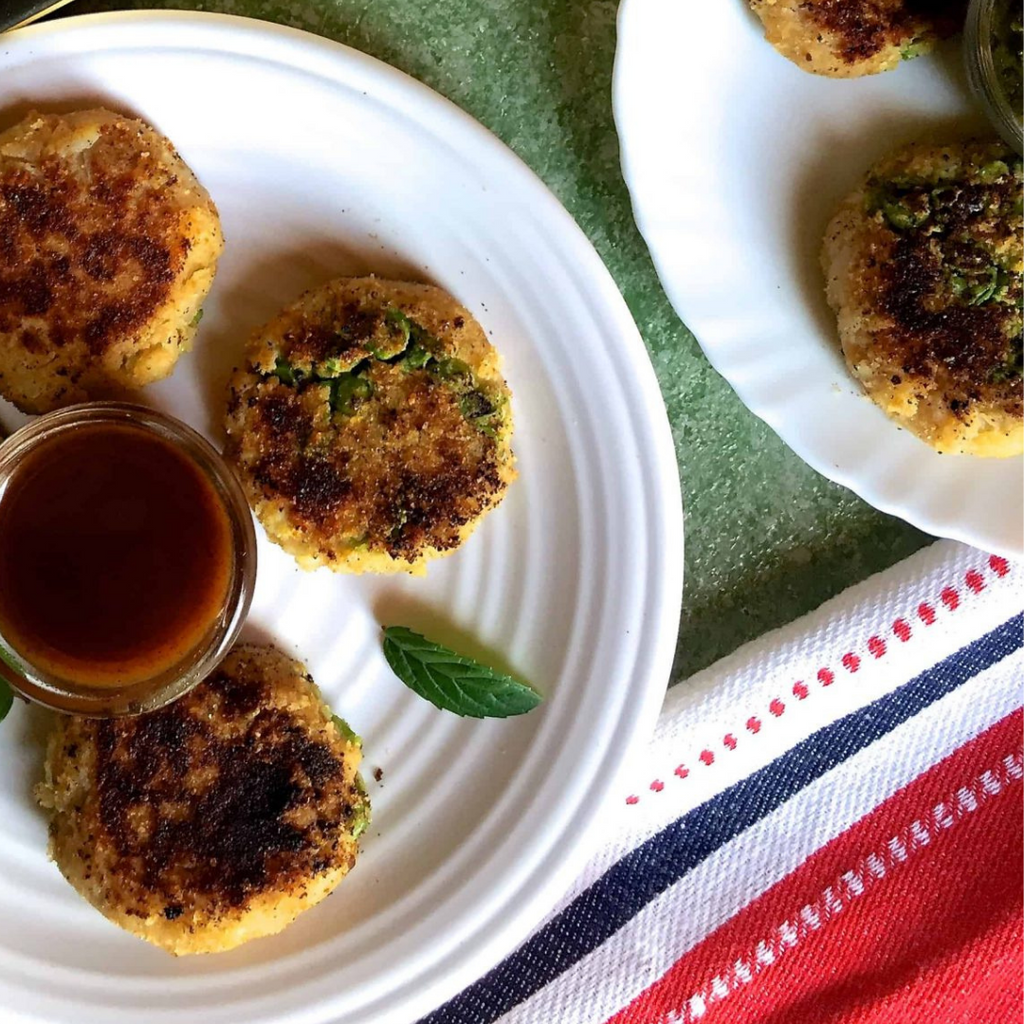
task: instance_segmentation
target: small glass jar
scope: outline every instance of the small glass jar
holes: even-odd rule
[[[42,416],[16,432],[0,446],[0,507],[19,468],[58,439],[87,426],[128,428],[164,442],[208,484],[227,520],[229,559],[223,599],[197,642],[190,638],[188,649],[177,653],[174,663],[150,675],[121,682],[90,685],[31,663],[27,654],[3,635],[6,626],[0,617],[0,676],[24,697],[58,711],[94,717],[109,717],[155,710],[183,695],[215,669],[237,638],[249,610],[256,578],[256,545],[254,527],[248,504],[235,475],[216,450],[198,433],[174,417],[140,406],[117,402],[97,402],[75,406]]]
[[[1009,94],[1006,75],[1011,62],[1016,63],[1019,58],[1010,39],[1010,19],[1015,14],[1020,17],[1020,6],[1013,0],[971,0],[964,29],[964,51],[967,76],[972,90],[983,107],[990,121],[1004,141],[1018,153],[1024,155],[1024,113],[1020,105],[1020,99]],[[1024,77],[1024,71],[1017,67],[1017,73]]]

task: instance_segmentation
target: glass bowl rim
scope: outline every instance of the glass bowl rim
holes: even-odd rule
[[[188,424],[170,414],[135,403],[120,401],[97,401],[78,404],[40,416],[10,435],[0,446],[0,501],[8,480],[27,455],[67,431],[90,423],[128,426],[168,440],[196,466],[215,489],[231,525],[233,563],[227,593],[221,612],[198,644],[171,667],[153,677],[118,687],[87,687],[38,670],[0,635],[0,677],[24,698],[57,711],[92,717],[108,717],[136,714],[157,709],[184,695],[213,671],[234,644],[249,612],[256,581],[256,536],[250,508],[240,484],[229,464],[211,443]]]
[[[984,109],[989,121],[1005,142],[1020,155],[1024,155],[1024,116],[1013,108],[999,85],[992,53],[993,20],[999,0],[971,0],[965,21],[963,44],[967,78],[972,91]]]

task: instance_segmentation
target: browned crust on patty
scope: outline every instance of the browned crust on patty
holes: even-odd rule
[[[246,380],[246,403],[252,402],[246,425],[265,439],[262,455],[252,467],[252,479],[262,498],[289,502],[293,528],[308,536],[327,534],[358,538],[361,545],[399,560],[415,561],[427,546],[440,554],[460,545],[462,529],[499,501],[505,486],[500,467],[497,440],[474,429],[462,415],[457,396],[423,370],[408,373],[387,365],[372,367],[368,374],[382,407],[375,417],[354,418],[338,431],[319,423],[321,409],[310,409],[306,396],[276,381]]]
[[[962,26],[966,11],[966,0],[750,0],[751,7],[764,23],[766,38],[781,53],[805,71],[832,77],[853,77],[890,70],[902,60],[927,51],[938,40],[954,34]]]
[[[842,343],[849,366],[875,401],[938,450],[1000,456],[1019,452],[1024,414],[1021,377],[1022,287],[1021,161],[1004,144],[978,141],[950,146],[907,146],[874,165],[861,187],[842,204],[827,231],[823,253],[830,302],[838,316]]]
[[[59,162],[51,157],[36,173],[23,170],[8,171],[0,185],[0,330],[19,336],[18,320],[27,316],[47,316],[58,348],[79,331],[91,353],[102,354],[119,336],[144,322],[164,301],[187,252],[187,239],[172,237],[178,218],[159,203],[141,203],[132,179],[146,176],[139,153],[133,160],[96,160],[97,173],[89,190],[73,179]],[[93,303],[104,284],[131,278],[134,286],[110,302]],[[22,343],[32,348],[25,328],[20,328]],[[171,178],[153,182],[158,188],[174,184]],[[110,140],[116,129],[104,128],[101,136]],[[46,186],[38,184],[40,176],[47,180]]]
[[[253,336],[246,369],[235,374],[229,398],[227,455],[238,467],[250,501],[271,537],[306,564],[324,564],[343,571],[415,570],[424,560],[456,550],[482,515],[498,504],[513,476],[507,389],[497,370],[497,356],[468,312],[442,291],[431,286],[367,279],[342,279],[304,297]],[[402,361],[403,341],[388,330],[386,312],[400,310],[431,335],[433,362],[416,369]],[[332,381],[356,371],[367,394],[353,400],[344,415],[332,399]],[[494,409],[483,426],[467,416],[468,404]],[[287,362],[298,378],[286,383],[272,372],[279,359]],[[455,360],[465,377],[455,381],[438,370],[444,360]]]
[[[843,63],[851,64],[868,59],[887,47],[912,45],[926,39],[947,37],[958,31],[962,25],[966,7],[965,0],[852,0],[806,0],[802,5],[811,22],[832,36],[834,52]]]
[[[186,348],[192,334],[189,323],[206,293],[222,243],[215,208],[168,141],[145,123],[106,111],[88,111],[66,116],[33,115],[0,137],[0,337],[9,356],[0,362],[0,389],[26,411],[36,412],[88,398],[96,388],[141,385],[170,371],[174,358],[159,359],[158,369],[132,361],[143,350],[162,343]],[[30,385],[20,383],[19,350],[39,378]]]
[[[208,951],[241,929],[247,936],[246,916],[266,915],[280,927],[272,912],[279,897],[301,902],[314,889],[322,897],[322,879],[336,883],[356,862],[353,822],[364,810],[365,798],[356,780],[359,750],[339,735],[304,668],[272,648],[237,647],[213,676],[167,708],[140,716],[101,720],[66,718],[59,722],[50,743],[47,802],[57,806],[51,830],[54,857],[99,908],[125,926],[178,952]],[[266,933],[258,923],[248,930]]]
[[[952,239],[936,245],[932,237],[911,233],[885,239],[878,252],[876,265],[880,311],[891,320],[891,329],[877,333],[875,347],[878,356],[899,366],[904,374],[921,378],[943,377],[951,411],[963,418],[975,402],[994,402],[1004,406],[1009,414],[1020,418],[1022,410],[1019,382],[992,379],[992,370],[1003,362],[1007,353],[1006,311],[997,305],[972,305],[936,300],[943,286],[943,260],[958,257],[964,264],[981,258],[969,244]],[[976,203],[1010,203],[1013,197],[1011,181],[983,190],[966,185],[951,207],[955,219],[966,226],[980,218],[971,212]],[[1019,275],[1009,285],[1011,300],[1021,302]]]

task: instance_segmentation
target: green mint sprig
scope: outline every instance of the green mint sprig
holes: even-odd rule
[[[416,693],[440,708],[464,717],[485,718],[489,717],[502,718],[523,714],[539,705],[543,698],[528,685],[430,640],[406,627],[392,626],[384,629],[383,651],[389,665],[401,681]]]

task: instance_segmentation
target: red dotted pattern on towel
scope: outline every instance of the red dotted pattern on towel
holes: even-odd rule
[[[961,605],[961,594],[954,586],[946,586],[940,591],[939,602],[949,612],[955,612]],[[987,587],[982,571],[970,568],[964,575],[964,585],[973,593],[978,594]],[[937,619],[936,605],[921,601],[916,610],[917,618],[926,626],[933,625]],[[897,618],[891,625],[892,633],[902,643],[908,642],[914,633],[906,618]],[[875,659],[883,659],[888,649],[885,640],[874,634],[866,642],[866,650]],[[1003,578],[1011,571],[1010,563],[1001,556],[993,555],[988,558],[988,567],[995,576]],[[851,674],[859,671],[863,659],[851,650],[841,657],[841,664]],[[835,672],[826,666],[818,670],[816,677],[823,688],[835,683]],[[768,705],[769,715],[778,719],[786,712],[786,704],[776,696]],[[762,730],[763,718],[753,714],[746,720],[745,727],[748,733],[756,735]],[[793,683],[792,693],[800,701],[807,700],[811,691],[803,680]],[[705,748],[699,755],[699,759],[706,767],[715,764],[715,756],[712,750]],[[738,739],[730,732],[723,739],[724,748],[731,751],[738,747]],[[690,773],[684,764],[678,764],[673,773],[678,779],[686,779]],[[650,790],[658,794],[666,788],[663,781],[656,779],[650,783]],[[626,797],[626,803],[631,806],[639,803],[639,795],[632,794]]]
[[[996,575],[1000,577],[1004,577],[1009,573],[1010,569],[1007,559],[1000,556],[992,555],[989,559],[989,566]]]

